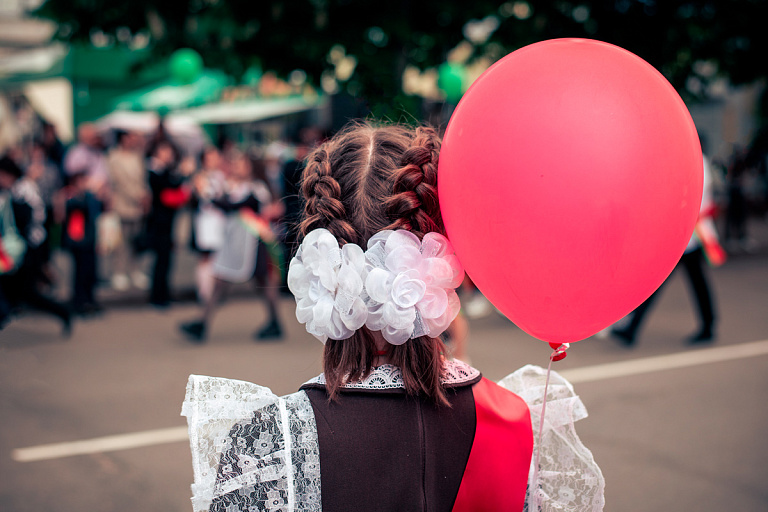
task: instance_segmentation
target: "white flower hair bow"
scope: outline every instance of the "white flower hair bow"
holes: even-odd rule
[[[306,236],[290,264],[287,283],[297,302],[297,320],[306,325],[307,331],[325,343],[327,339],[341,340],[351,337],[353,333],[364,325],[373,331],[380,331],[389,343],[397,345],[405,343],[408,339],[425,335],[436,337],[445,331],[459,312],[460,304],[455,290],[462,282],[464,273],[449,241],[439,233],[427,233],[420,242],[417,236],[406,230],[385,230],[374,235],[368,242],[368,250],[364,253],[356,244],[346,244],[340,248],[336,239],[328,230],[320,228],[312,231]]]

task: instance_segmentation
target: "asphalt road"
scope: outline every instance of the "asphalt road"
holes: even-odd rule
[[[106,301],[111,306],[102,317],[77,323],[71,339],[61,339],[56,321],[43,316],[28,314],[0,332],[0,512],[78,511],[121,512],[190,511],[191,455],[183,438],[184,420],[179,414],[188,374],[195,373],[249,380],[271,387],[278,394],[289,393],[320,371],[321,346],[293,320],[293,300],[284,298],[280,308],[287,327],[287,338],[279,343],[255,343],[250,335],[265,319],[263,304],[243,291],[222,307],[207,345],[191,346],[176,333],[176,323],[196,315],[194,303],[179,303],[164,313],[130,301]],[[717,342],[704,347],[690,347],[682,340],[695,329],[695,319],[682,274],[675,274],[648,318],[636,347],[627,349],[609,338],[596,337],[576,343],[556,369],[571,377],[591,416],[576,425],[583,441],[592,451],[606,478],[606,510],[634,512],[667,510],[707,512],[768,510],[768,406],[764,405],[768,381],[768,243],[757,254],[732,256],[725,266],[710,271],[720,317]],[[546,365],[549,347],[528,336],[500,316],[495,314],[472,322],[469,352],[473,365],[495,381],[526,363]]]

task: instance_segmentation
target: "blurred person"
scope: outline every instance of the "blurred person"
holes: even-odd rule
[[[169,140],[158,140],[148,162],[148,181],[151,194],[151,205],[146,224],[149,247],[155,254],[149,301],[151,305],[160,308],[168,308],[171,299],[170,278],[174,245],[174,229],[177,213],[188,201],[190,192],[186,182],[195,169],[194,161],[189,158],[181,159],[177,150]]]
[[[253,214],[248,216],[248,209],[240,210],[241,222],[249,226],[250,232],[258,235],[257,259],[253,275],[255,284],[259,290],[266,305],[269,318],[265,325],[252,334],[256,340],[269,340],[282,338],[282,328],[277,311],[280,285],[288,270],[283,264],[283,253],[282,246],[277,238],[278,220],[285,216],[285,208],[278,191],[273,185],[269,178],[264,160],[252,155],[243,160],[236,160],[238,165],[249,165],[254,197],[259,201],[258,210],[251,208]],[[263,259],[258,257],[260,251]]]
[[[274,247],[275,236],[268,222],[280,215],[280,208],[273,203],[272,196],[266,183],[263,179],[263,168],[244,154],[239,154],[232,160],[225,195],[211,202],[228,216],[223,244],[214,256],[213,271],[215,278],[213,292],[204,305],[202,318],[181,324],[179,329],[191,341],[200,342],[206,339],[218,303],[232,283],[243,283],[253,279],[261,290],[268,309],[268,322],[253,335],[258,340],[273,340],[283,337],[277,309],[279,282],[278,271],[270,254],[270,245]]]
[[[65,147],[59,138],[54,125],[47,122],[43,122],[42,127],[42,132],[40,140],[40,144],[44,150],[46,157],[58,170],[63,182],[64,176],[63,163],[65,155]]]
[[[41,198],[48,209],[52,208],[54,195],[63,187],[63,180],[59,170],[56,165],[48,156],[46,150],[41,141],[35,141],[30,148],[30,158],[27,173],[37,184]]]
[[[145,157],[149,159],[155,154],[158,145],[162,143],[171,144],[179,156],[180,154],[179,149],[173,141],[167,130],[164,115],[160,115],[155,130],[147,138],[147,142],[145,148]]]
[[[296,141],[292,157],[285,162],[282,167],[282,200],[284,205],[285,211],[284,219],[286,224],[286,256],[288,259],[287,264],[298,245],[297,241],[298,233],[298,224],[302,206],[299,193],[300,189],[301,176],[304,166],[304,162],[311,148],[309,144],[301,139]]]
[[[294,141],[294,148],[292,156],[283,163],[281,175],[282,201],[284,207],[282,243],[283,247],[283,267],[287,270],[291,258],[295,253],[298,246],[298,225],[302,207],[300,196],[300,184],[305,160],[311,150],[320,142],[321,136],[319,131],[314,128],[306,128],[300,132]],[[281,288],[284,292],[289,293],[285,276],[281,284]]]
[[[302,385],[297,392],[279,398],[266,388],[248,382],[191,375],[182,411],[189,423],[195,477],[193,502],[197,511],[325,510],[330,511],[443,511],[602,510],[604,479],[592,456],[573,429],[574,413],[583,416],[583,407],[570,384],[555,373],[549,389],[561,413],[555,435],[533,435],[532,413],[540,412],[547,370],[528,365],[496,385],[464,362],[447,360],[440,337],[460,309],[456,292],[463,272],[445,235],[437,190],[439,138],[429,127],[376,126],[362,123],[349,127],[309,155],[301,184],[305,206],[300,227],[302,242],[290,266],[289,286],[296,297],[297,318],[323,345],[323,373]],[[535,436],[544,478],[533,480],[539,469],[531,472]]]
[[[57,206],[58,216],[63,225],[62,236],[62,247],[70,252],[73,260],[72,293],[70,303],[74,313],[84,316],[101,313],[103,309],[96,299],[95,290],[98,283],[99,260],[97,254],[97,220],[103,209],[103,200],[101,194],[104,190],[100,178],[93,179],[86,171],[69,173],[68,184],[62,191]]]
[[[108,168],[101,136],[96,125],[89,123],[83,123],[78,128],[78,142],[67,151],[62,164],[67,177],[76,174],[84,174],[89,181],[93,190],[97,190],[101,187],[106,185],[109,177]]]
[[[49,264],[52,251],[60,245],[61,227],[55,220],[54,209],[54,199],[63,187],[63,181],[60,171],[47,155],[45,148],[40,141],[36,141],[31,147],[29,164],[27,168],[27,176],[36,183],[41,198],[45,206],[45,223],[44,227],[47,235],[45,241],[41,247],[41,255],[45,280],[49,285],[54,283],[54,273]]]
[[[25,244],[16,230],[15,221],[9,192],[0,184],[0,330],[2,330],[10,320],[13,308],[9,300],[4,293],[6,275],[16,271],[16,259],[22,257],[26,249]],[[3,181],[2,171],[0,171],[0,182]],[[13,246],[9,248],[9,240]]]
[[[40,283],[44,279],[43,268],[46,261],[46,243],[47,234],[45,229],[46,213],[45,205],[33,176],[25,175],[12,159],[4,157],[0,159],[0,188],[11,191],[11,201],[16,228],[26,244],[26,248],[21,263],[13,273],[3,275],[0,281],[5,299],[11,307],[19,307],[25,305],[33,309],[47,313],[58,318],[62,323],[62,336],[69,336],[71,329],[71,315],[66,306],[43,294],[40,290]]]
[[[747,148],[736,147],[726,168],[727,202],[725,218],[724,241],[729,250],[742,250],[749,251],[753,248],[747,232],[747,224],[749,212],[747,196],[745,192],[745,185],[750,167]]]
[[[68,188],[70,192],[76,189],[78,194],[89,193],[94,198],[81,196],[87,204],[93,199],[99,203],[99,208],[86,208],[85,204],[80,204],[74,211],[75,223],[79,223],[80,207],[87,211],[86,226],[89,230],[92,224],[98,234],[99,217],[103,209],[103,201],[108,200],[108,170],[102,137],[96,125],[92,123],[83,123],[78,126],[77,143],[69,148],[65,154],[62,166],[64,173],[64,185],[71,185],[71,181],[77,181],[77,186]],[[93,259],[93,283],[90,284],[91,270],[81,269],[80,280],[82,287],[74,305],[75,309],[82,309],[81,313],[86,314],[100,312],[101,308],[93,298],[93,289],[100,279],[97,268],[98,254]],[[68,247],[76,261],[85,262],[90,261],[91,257],[86,246],[90,246],[91,242],[98,244],[97,234],[85,236],[82,241],[75,241],[68,236],[64,226],[62,236],[62,247],[66,244],[75,244]],[[81,200],[75,198],[75,203]],[[72,219],[68,217],[67,222]]]
[[[14,184],[22,175],[21,170],[13,159],[7,155],[3,155],[0,159],[0,331],[9,322],[12,312],[17,308],[12,299],[6,296],[5,289],[9,288],[8,284],[10,277],[17,272],[22,263],[26,248],[26,242],[20,234],[15,220],[14,207],[11,191]]]
[[[754,192],[756,205],[755,206],[760,215],[764,218],[768,212],[768,124],[764,123],[755,136],[750,144],[746,157],[755,171],[755,178],[756,184]]]
[[[724,253],[717,242],[713,224],[711,220],[715,207],[712,194],[712,173],[709,158],[704,154],[703,161],[703,193],[699,217],[696,227],[676,268],[683,267],[696,303],[699,321],[699,329],[687,339],[692,344],[711,342],[715,337],[716,315],[711,290],[705,271],[705,249],[713,252],[706,253],[717,266],[724,261]],[[668,277],[657,290],[628,316],[623,326],[611,328],[611,334],[626,346],[631,346],[635,344],[637,333],[647,312],[658,297],[664,285],[669,279]]]
[[[141,136],[134,132],[117,131],[117,145],[109,153],[107,161],[110,180],[110,211],[118,215],[120,226],[119,242],[113,253],[113,274],[111,280],[112,287],[120,292],[130,289],[131,282],[137,289],[146,290],[149,285],[149,279],[140,269],[140,259],[134,248],[133,241],[140,236],[144,227],[144,220],[150,206],[150,196],[145,162],[142,153],[142,143]]]
[[[212,202],[222,198],[226,188],[226,176],[222,168],[222,155],[216,147],[210,146],[204,150],[200,169],[193,177],[192,197],[190,203],[192,210],[192,234],[190,241],[192,248],[198,255],[198,262],[196,268],[196,287],[198,300],[203,304],[207,303],[213,291],[215,279],[212,267],[214,253],[223,245],[226,220],[226,214]]]
[[[283,197],[283,178],[282,174],[283,168],[283,158],[287,147],[281,142],[272,142],[263,150],[263,160],[265,172],[270,189],[274,191],[276,197]]]

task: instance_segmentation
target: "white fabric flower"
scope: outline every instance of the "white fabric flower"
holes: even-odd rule
[[[410,338],[426,335],[436,337],[446,330],[459,311],[460,303],[454,289],[460,285],[464,273],[449,241],[438,233],[429,233],[421,240],[411,232],[404,230],[385,230],[374,235],[368,242],[368,250],[364,253],[356,244],[346,244],[340,250],[335,237],[325,229],[315,229],[306,236],[290,265],[287,284],[297,300],[297,319],[306,325],[308,331],[324,342],[329,338],[337,340],[349,338],[356,330],[365,325],[372,331],[381,331],[387,342],[398,345],[404,343]]]
[[[462,283],[464,273],[449,241],[442,235],[435,233],[427,233],[422,240],[408,230],[381,231],[370,239],[365,255],[368,272],[365,283],[367,293],[368,317],[365,325],[372,330],[380,330],[387,341],[396,345],[404,343],[409,339],[424,335],[436,337],[446,330],[458,313],[460,304],[454,289]]]
[[[350,243],[340,249],[336,238],[326,229],[315,229],[306,236],[290,265],[288,275],[288,285],[297,302],[296,314],[298,321],[306,325],[307,330],[324,343],[329,338],[339,340],[349,338],[354,332],[365,324],[367,309],[360,295],[363,289],[364,255],[360,247]]]

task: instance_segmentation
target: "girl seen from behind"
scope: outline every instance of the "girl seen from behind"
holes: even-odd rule
[[[288,284],[297,301],[297,319],[324,344],[323,373],[303,384],[298,392],[280,398],[261,386],[239,381],[191,375],[183,411],[190,424],[195,473],[194,510],[461,511],[537,510],[541,501],[570,510],[602,510],[602,474],[569,425],[577,418],[567,416],[557,435],[543,434],[541,446],[543,477],[532,487],[529,480],[534,444],[533,427],[542,393],[544,370],[529,365],[508,376],[500,386],[489,381],[476,369],[460,361],[447,359],[441,337],[460,310],[456,289],[465,275],[445,234],[436,190],[440,139],[432,128],[361,123],[352,125],[312,152],[306,160],[301,189],[304,207],[300,230],[301,244],[289,267]],[[578,400],[569,384],[556,374],[551,383],[558,391],[557,397],[572,405]]]

